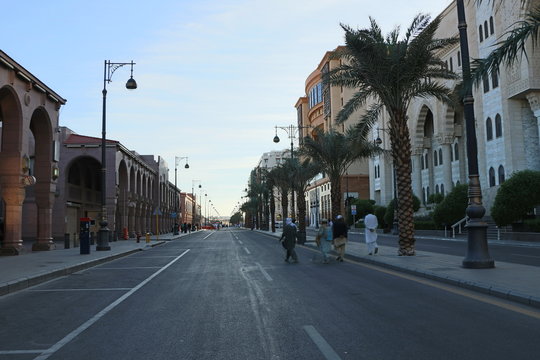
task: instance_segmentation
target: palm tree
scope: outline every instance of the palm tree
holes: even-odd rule
[[[458,39],[435,39],[434,35],[440,23],[440,18],[435,18],[432,22],[428,15],[419,14],[415,17],[406,32],[404,38],[400,39],[399,28],[395,29],[385,37],[374,19],[370,18],[371,28],[355,30],[345,25],[341,25],[345,32],[345,47],[341,50],[336,51],[336,55],[346,60],[338,67],[322,75],[326,84],[357,89],[355,93],[338,114],[336,121],[341,124],[370,101],[374,101],[360,121],[361,126],[368,127],[375,123],[383,109],[387,112],[390,120],[388,126],[391,142],[391,152],[395,168],[399,201],[399,255],[415,255],[415,247],[413,213],[413,202],[411,176],[411,146],[407,112],[410,102],[416,97],[433,97],[446,102],[450,102],[451,90],[439,82],[440,79],[456,79],[456,75],[445,68],[437,53],[448,46],[456,43]]]
[[[526,55],[526,46],[529,39],[532,39],[534,43],[537,43],[540,32],[540,7],[537,6],[529,11],[525,16],[523,20],[516,22],[511,30],[506,31],[500,38],[505,38],[494,45],[497,47],[484,59],[475,59],[473,62],[473,67],[471,75],[475,83],[480,82],[486,76],[492,73],[500,73],[500,65],[512,66],[522,55]],[[483,0],[476,0],[479,5]],[[521,4],[524,5],[525,1],[521,0]],[[493,5],[498,1],[494,0]]]
[[[291,175],[287,168],[284,167],[282,163],[276,167],[271,170],[274,185],[278,188],[281,195],[282,218],[283,222],[288,216],[288,193],[291,187]]]
[[[303,145],[300,150],[300,153],[310,158],[328,176],[331,186],[331,197],[332,219],[340,214],[342,197],[341,184],[340,180],[348,168],[354,161],[364,157],[369,157],[381,150],[358,133],[357,128],[347,130],[345,134],[336,131],[332,129],[326,132],[323,132],[317,129],[314,137],[305,137]]]
[[[296,199],[298,214],[298,222],[299,232],[305,235],[306,223],[306,212],[305,193],[310,180],[314,178],[321,170],[320,165],[309,159],[301,160],[297,157],[290,159],[286,159],[285,165],[284,167],[289,169],[290,173],[292,176],[294,189],[296,190]]]

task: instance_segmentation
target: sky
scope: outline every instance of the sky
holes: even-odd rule
[[[117,69],[107,87],[107,138],[120,141],[127,148],[143,155],[161,156],[170,165],[169,180],[174,184],[175,157],[187,157],[190,168],[184,169],[185,159],[177,167],[177,185],[183,191],[191,192],[192,187],[210,202],[211,215],[230,216],[244,195],[250,173],[264,152],[287,149],[290,143],[285,131],[278,129],[281,143],[274,144],[275,127],[296,124],[295,102],[306,93],[305,80],[315,70],[325,53],[344,43],[340,22],[355,28],[368,28],[371,15],[386,34],[399,25],[403,33],[417,13],[426,13],[435,17],[450,4],[452,0],[269,0],[130,0],[27,0],[23,1],[3,1],[0,40],[0,48],[67,101],[60,111],[60,123],[81,135],[101,137],[102,92],[105,60],[113,62],[135,62],[133,76],[139,87],[135,90],[126,90],[125,83],[131,74],[128,66]]]

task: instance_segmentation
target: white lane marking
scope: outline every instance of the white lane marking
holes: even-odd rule
[[[206,237],[203,238],[204,241],[206,239],[214,233],[213,232],[209,233]]]
[[[238,240],[239,244],[243,245],[242,244],[244,243],[240,240]]]
[[[146,269],[159,269],[162,267],[156,266],[154,267],[98,267],[92,270],[127,270]]]
[[[247,254],[251,254],[251,253],[245,246],[244,249],[245,250]]]
[[[256,262],[257,267],[258,267],[268,281],[272,281],[273,279],[271,277],[264,269],[261,265],[261,264]]]
[[[173,260],[156,272],[143,281],[131,290],[106,307],[90,319],[77,328],[44,352],[33,360],[44,360],[48,358],[95,323],[113,309],[161,273],[191,250],[187,249],[181,254]]]
[[[132,289],[133,288],[94,288],[92,289],[46,289],[26,290],[29,292],[67,292],[74,291],[72,292],[79,291],[128,291]]]
[[[319,349],[325,358],[329,360],[342,360],[339,356],[326,341],[318,332],[312,325],[307,325],[302,327],[310,337]]]
[[[43,352],[46,350],[2,350],[4,351],[0,351],[0,355],[6,355],[25,354],[33,354],[38,353],[38,354]]]

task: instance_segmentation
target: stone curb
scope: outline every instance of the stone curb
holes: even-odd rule
[[[0,296],[19,291],[42,283],[53,279],[71,274],[107,262],[141,251],[148,249],[148,247],[154,247],[160,245],[166,242],[161,240],[157,243],[148,245],[146,248],[139,248],[97,259],[90,260],[82,263],[79,263],[53,270],[48,272],[46,271],[31,277],[26,277],[0,284]]]

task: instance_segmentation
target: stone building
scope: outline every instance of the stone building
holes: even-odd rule
[[[525,169],[540,170],[539,120],[540,112],[540,52],[530,44],[527,48],[527,58],[523,58],[510,68],[503,67],[501,73],[486,77],[480,85],[473,90],[477,140],[479,172],[484,204],[488,215],[498,188],[513,172]],[[425,210],[429,208],[428,199],[431,194],[447,194],[457,183],[468,183],[465,119],[462,107],[454,108],[434,99],[418,99],[410,105],[408,114],[413,156],[412,184],[414,193],[420,198]],[[536,1],[527,2],[526,8],[521,8],[521,1],[502,1],[495,4],[484,2],[478,6],[473,2],[465,2],[467,18],[467,28],[470,56],[474,58],[486,57],[500,39],[515,22],[523,18],[524,13],[540,3]],[[392,162],[391,157],[379,156],[370,160],[370,197],[385,206],[393,197],[394,189]],[[456,5],[454,1],[440,15],[442,20],[436,38],[458,36]],[[462,70],[460,48],[457,44],[440,55],[448,68],[460,74]],[[383,147],[389,148],[389,137],[386,131],[388,118],[385,113],[373,129],[373,139],[381,138]],[[453,87],[457,84],[450,80],[446,85]]]
[[[63,98],[0,49],[0,192],[1,196],[0,207],[0,254],[17,255],[23,251],[23,236],[30,236],[33,240],[32,250],[49,250],[54,248],[51,221],[59,173],[59,151],[60,147],[59,118],[60,107],[67,102]]]

